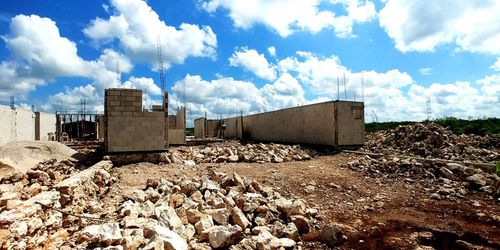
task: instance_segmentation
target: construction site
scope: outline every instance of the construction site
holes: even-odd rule
[[[496,136],[455,135],[448,129],[435,124],[415,124],[365,135],[364,103],[338,100],[249,115],[217,119],[198,118],[194,122],[194,138],[186,139],[186,110],[181,106],[175,114],[168,114],[168,96],[165,91],[162,103],[149,109],[143,109],[142,91],[137,89],[106,89],[104,95],[104,113],[76,112],[59,112],[52,114],[0,106],[0,249],[338,249],[500,249],[500,179],[495,173],[495,162],[500,161],[500,137]]]

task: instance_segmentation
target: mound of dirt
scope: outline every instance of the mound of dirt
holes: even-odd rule
[[[2,177],[17,172],[25,173],[30,169],[36,167],[38,163],[46,160],[55,159],[59,161],[64,160],[73,160],[77,152],[74,150],[58,142],[46,141],[22,141],[20,142],[12,142],[0,147],[0,177]]]

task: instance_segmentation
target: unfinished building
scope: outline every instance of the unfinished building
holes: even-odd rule
[[[200,118],[195,121],[195,138],[218,137],[228,139],[239,139],[257,141],[316,144],[320,145],[339,146],[364,145],[364,103],[351,101],[330,101],[325,102],[245,116],[236,117],[219,120],[208,120],[204,118]]]
[[[162,107],[156,107],[151,111],[143,109],[142,98],[142,90],[132,89],[105,89],[105,105],[104,110],[105,134],[104,139],[105,147],[105,151],[109,153],[122,152],[161,151],[167,150],[168,146],[168,125],[167,121],[168,111],[168,97],[164,93]]]
[[[54,140],[54,138],[56,127],[56,118],[54,114],[39,112],[34,112],[33,110],[9,107],[8,106],[0,105],[0,120],[2,124],[0,131],[0,146],[12,142],[19,141],[38,140],[45,141]]]
[[[169,115],[168,118],[168,141],[169,145],[182,145],[186,144],[186,119],[185,121],[186,114],[185,107],[180,107],[175,115]]]
[[[100,121],[102,118],[104,125],[102,131],[98,132],[104,137],[105,151],[109,153],[138,152],[164,151],[168,149],[169,144],[176,145],[180,145],[185,144],[185,107],[180,107],[176,115],[168,115],[168,96],[166,92],[164,93],[163,100],[161,105],[153,105],[152,110],[143,108],[142,97],[142,90],[134,89],[114,89],[105,89],[105,104],[104,117],[97,119]]]

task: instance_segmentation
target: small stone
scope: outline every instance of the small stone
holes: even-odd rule
[[[242,229],[238,226],[215,226],[207,230],[208,238],[210,245],[214,248],[220,248],[227,247],[234,244],[240,240],[242,236]]]
[[[307,193],[311,193],[315,191],[316,187],[315,189],[315,186],[311,185],[307,185],[305,188],[305,192]]]
[[[448,179],[452,180],[456,179],[452,171],[451,171],[445,167],[441,167],[439,170],[439,171],[441,174],[442,175]]]
[[[186,215],[189,223],[194,224],[198,222],[201,218],[203,214],[199,211],[195,209],[189,209],[186,211]]]
[[[430,195],[431,199],[440,200],[442,199],[441,195],[437,193],[434,193]]]
[[[294,215],[290,217],[293,223],[294,223],[298,230],[300,234],[308,233],[310,231],[310,227],[308,219],[306,217],[299,215]]]
[[[220,225],[227,225],[230,217],[230,213],[228,209],[226,208],[220,208],[218,209],[209,209],[204,211],[204,213],[206,213],[212,216],[213,220]]]
[[[330,247],[334,247],[339,245],[345,241],[342,231],[338,228],[334,226],[330,225],[325,225],[327,226],[324,226],[320,233],[320,237],[322,242],[330,246]]]
[[[230,211],[231,217],[234,223],[240,226],[240,227],[244,229],[251,225],[251,224],[240,209],[236,207],[232,207],[234,208],[230,208]]]
[[[486,184],[486,180],[483,175],[479,174],[475,174],[466,178],[471,183],[480,187],[485,186]]]
[[[294,240],[287,238],[275,238],[270,240],[269,245],[270,249],[287,249],[295,247],[296,243]]]
[[[284,228],[282,234],[286,237],[296,241],[299,240],[299,233],[297,228],[294,223],[288,223]]]
[[[91,225],[84,228],[81,232],[77,242],[82,242],[89,241],[89,243],[101,243],[107,246],[113,244],[121,242],[122,236],[121,231],[118,223],[104,223],[106,224],[95,225]]]
[[[145,226],[144,231],[144,236],[147,238],[152,238],[154,243],[153,247],[148,247],[150,243],[143,249],[157,249],[180,250],[187,250],[188,246],[186,241],[176,233],[172,231],[165,227],[158,225],[154,224],[150,224]]]
[[[192,160],[187,160],[183,161],[183,164],[187,167],[192,167],[196,166],[196,163]]]
[[[200,220],[199,221],[195,223],[195,229],[198,234],[200,234],[204,231],[214,226],[213,220],[211,216],[206,214],[201,214]]]
[[[228,160],[231,162],[238,162],[239,159],[238,155],[232,155],[228,157]]]
[[[18,239],[20,239],[24,237],[27,233],[28,231],[28,227],[27,223],[21,221],[17,221],[13,223],[12,223],[9,229],[12,236]]]

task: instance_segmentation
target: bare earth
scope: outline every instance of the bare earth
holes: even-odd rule
[[[342,153],[336,155],[319,156],[312,160],[280,163],[252,163],[202,164],[191,167],[176,164],[162,165],[147,163],[134,164],[115,168],[111,172],[119,178],[111,193],[117,198],[138,188],[144,188],[148,179],[170,178],[181,175],[189,177],[201,176],[208,173],[208,169],[213,168],[226,173],[236,172],[242,176],[259,181],[264,185],[271,186],[286,197],[304,199],[308,207],[317,208],[325,224],[334,224],[342,228],[348,241],[339,248],[344,249],[413,249],[417,245],[431,246],[437,249],[455,249],[459,247],[456,242],[464,241],[486,249],[500,249],[500,209],[498,201],[484,194],[472,193],[456,201],[430,199],[418,182],[408,183],[402,178],[390,179],[382,179],[366,177],[361,173],[339,166],[360,156]],[[302,236],[306,249],[329,249],[326,245],[319,243],[318,229]],[[433,233],[430,238],[428,232]]]

